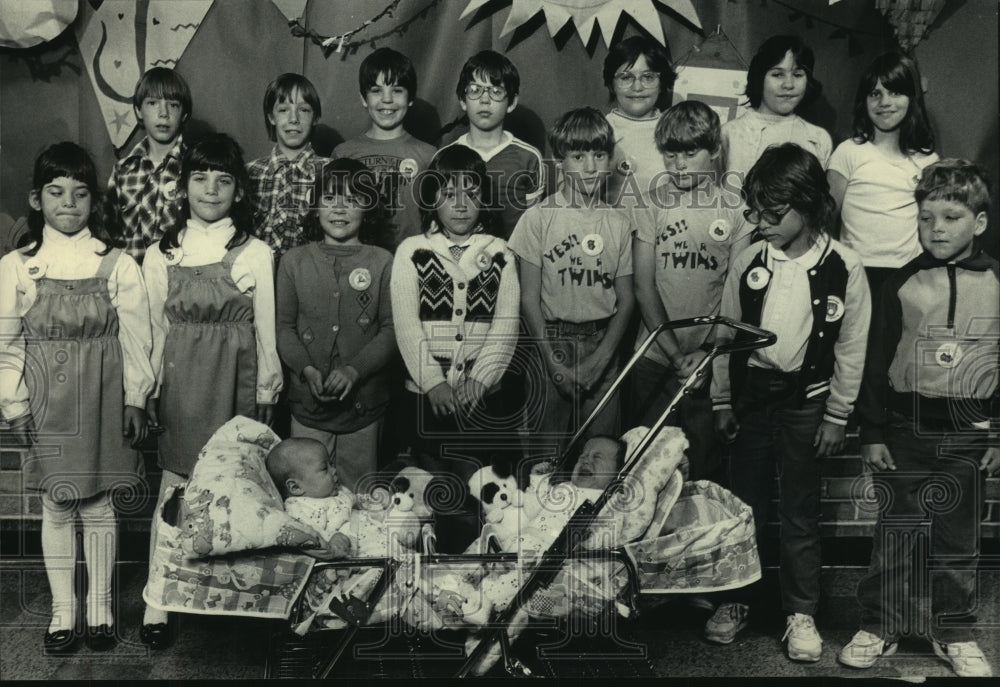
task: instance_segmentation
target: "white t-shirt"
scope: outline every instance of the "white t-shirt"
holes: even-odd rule
[[[896,268],[905,264],[921,252],[917,231],[918,206],[913,194],[923,169],[939,159],[935,152],[928,155],[917,153],[905,157],[889,158],[871,142],[858,143],[850,139],[838,145],[830,159],[829,170],[841,174],[847,181],[841,214],[843,225],[841,241],[859,254],[865,267]]]
[[[650,193],[655,185],[664,181],[665,168],[662,156],[657,147],[654,134],[659,117],[659,111],[654,111],[651,116],[643,119],[635,119],[628,117],[617,110],[612,110],[606,117],[614,130],[615,146],[612,175],[609,180],[608,197],[609,203],[614,204],[622,192],[629,177],[633,178],[637,188],[630,188],[627,192],[631,195]]]

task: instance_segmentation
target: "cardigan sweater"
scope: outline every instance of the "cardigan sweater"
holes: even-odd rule
[[[287,251],[279,264],[277,275],[277,341],[279,356],[291,372],[289,396],[293,416],[304,425],[330,432],[351,432],[365,427],[383,414],[390,397],[389,364],[396,350],[389,286],[392,258],[386,249],[368,245],[337,247],[313,242]],[[325,379],[334,367],[350,365],[360,376],[355,386],[343,401],[322,402],[315,399],[301,374],[311,364]]]
[[[406,382],[407,389],[424,394],[444,381],[454,388],[467,376],[480,382],[489,389],[499,381],[512,357],[519,329],[519,288],[513,256],[502,239],[485,234],[474,234],[469,239],[460,260],[456,260],[448,249],[452,242],[440,230],[405,239],[398,248],[394,259],[391,282],[392,302],[398,346],[410,377]]]

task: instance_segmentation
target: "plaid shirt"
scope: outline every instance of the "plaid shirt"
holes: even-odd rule
[[[302,220],[311,206],[313,187],[317,171],[327,160],[316,155],[309,145],[291,161],[283,156],[275,145],[270,156],[252,161],[247,166],[253,193],[254,215],[254,225],[257,236],[271,247],[276,260],[291,248],[303,244]]]
[[[125,243],[124,250],[141,264],[147,248],[161,238],[167,228],[179,221],[180,199],[177,194],[177,184],[181,169],[181,159],[184,149],[182,137],[178,136],[177,141],[157,167],[150,158],[150,146],[148,138],[144,138],[127,156],[116,163],[109,179],[105,203],[105,216],[108,230],[112,236],[121,236]]]

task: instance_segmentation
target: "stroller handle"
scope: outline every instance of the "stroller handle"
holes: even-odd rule
[[[513,599],[494,621],[495,624],[472,650],[456,676],[466,677],[494,643],[500,641],[502,654],[506,655],[509,641],[507,633],[510,622],[535,591],[550,584],[564,560],[578,556],[584,538],[570,533],[586,532],[609,499],[620,489],[637,460],[649,446],[669,415],[673,412],[682,397],[690,392],[714,358],[736,351],[760,348],[773,344],[777,338],[774,333],[717,315],[671,321],[657,326],[634,353],[601,401],[573,437],[557,463],[556,470],[560,469],[580,439],[623,382],[625,377],[661,333],[667,329],[706,325],[722,325],[737,330],[738,336],[732,341],[714,346],[689,376],[663,413],[627,458],[625,464],[616,477],[603,491],[595,502],[587,500],[575,511],[556,539],[533,565],[527,579],[521,586]]]
[[[557,471],[561,469],[580,441],[620,387],[631,370],[645,355],[664,331],[696,326],[721,325],[737,331],[737,336],[728,342],[714,345],[708,354],[685,381],[662,415],[639,444],[626,459],[626,466],[643,453],[667,418],[676,408],[682,397],[690,392],[706,369],[716,357],[738,351],[758,349],[772,345],[778,338],[774,333],[722,315],[709,315],[670,321],[661,324],[652,330],[623,367],[609,389],[585,421],[571,438],[555,466]]]

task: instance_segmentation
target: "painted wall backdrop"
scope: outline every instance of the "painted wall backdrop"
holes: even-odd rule
[[[643,9],[639,20],[624,13],[618,22],[603,21],[592,31],[579,31],[571,22],[559,29],[541,12],[525,12],[524,5],[542,7],[542,0],[486,0],[464,16],[469,0],[216,0],[188,0],[190,7],[204,5],[200,20],[176,19],[172,25],[197,24],[175,66],[191,86],[195,108],[185,134],[192,139],[214,130],[230,133],[242,143],[248,160],[268,153],[269,147],[260,103],[267,83],[283,71],[302,72],[315,83],[322,99],[323,116],[312,143],[321,154],[328,154],[337,143],[364,130],[368,123],[358,95],[357,73],[360,62],[376,47],[389,46],[410,55],[418,71],[418,97],[405,125],[414,135],[433,144],[446,143],[465,131],[454,90],[461,65],[468,56],[487,47],[503,52],[518,66],[522,80],[520,105],[507,121],[513,133],[546,150],[545,131],[560,113],[575,106],[610,107],[600,74],[608,43],[651,29],[650,18],[658,22],[672,61],[681,62],[719,27],[746,62],[765,38],[776,33],[798,33],[813,47],[824,96],[801,114],[830,131],[836,143],[849,136],[851,105],[859,74],[876,55],[895,46],[893,28],[877,7],[882,0],[746,0],[628,0],[621,7]],[[62,34],[28,48],[0,47],[0,246],[15,222],[26,214],[32,160],[46,144],[71,139],[90,149],[105,179],[115,160],[138,142],[140,130],[114,143],[88,65],[93,66],[93,36],[77,38],[87,23],[108,14],[112,6],[98,0],[79,0],[76,16]],[[963,156],[979,161],[991,173],[995,200],[1000,169],[998,134],[998,29],[996,0],[938,0],[939,10],[926,35],[913,50],[927,81],[926,98],[942,156]],[[115,61],[136,63],[126,81],[137,75],[140,48],[133,32],[107,32],[102,67],[113,77]],[[164,50],[156,31],[169,38],[160,19],[169,17],[166,0],[139,0],[133,12],[146,12],[147,50]],[[995,202],[987,241],[993,254],[1000,253]],[[336,40],[324,48],[316,38],[347,35],[338,53]],[[684,7],[694,8],[700,29]],[[377,15],[380,19],[351,34]]]

